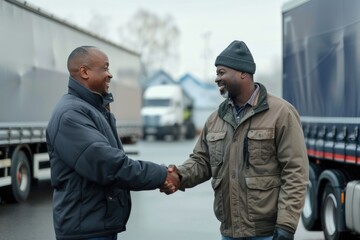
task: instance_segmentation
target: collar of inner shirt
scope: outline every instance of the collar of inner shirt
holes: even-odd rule
[[[229,103],[233,106],[234,106],[236,113],[236,117],[238,117],[239,118],[246,107],[251,107],[255,104],[255,100],[258,92],[259,91],[259,87],[256,83],[255,85],[255,89],[253,93],[248,100],[243,106],[239,106],[235,105],[232,99],[230,99]]]

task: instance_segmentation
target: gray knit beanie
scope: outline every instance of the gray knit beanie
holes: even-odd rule
[[[254,61],[251,53],[246,44],[242,41],[235,40],[224,50],[222,51],[215,61],[215,66],[221,65],[224,66],[240,71],[245,72],[252,74],[254,74],[256,69],[256,65]]]

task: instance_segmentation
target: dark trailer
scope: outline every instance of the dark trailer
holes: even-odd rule
[[[360,113],[360,0],[304,0],[287,2],[283,7],[282,15],[283,33],[283,97],[297,108],[301,116],[310,164],[310,178],[305,205],[302,215],[304,226],[309,230],[323,230],[326,239],[351,239],[360,233],[360,152],[359,135]]]

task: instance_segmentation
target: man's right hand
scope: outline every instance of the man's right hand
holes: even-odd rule
[[[178,174],[176,170],[177,170],[175,165],[169,165],[168,170],[167,177],[164,184],[160,189],[160,192],[163,192],[168,195],[173,193],[177,191],[179,189],[180,185],[180,179]]]

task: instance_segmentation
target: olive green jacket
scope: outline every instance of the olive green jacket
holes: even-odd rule
[[[279,226],[295,233],[304,202],[308,180],[308,161],[301,124],[298,113],[294,107],[283,99],[268,94],[264,86],[259,84],[260,88],[255,105],[246,112],[238,126],[235,121],[232,106],[227,99],[220,105],[218,111],[211,114],[207,120],[190,158],[177,168],[181,177],[181,188],[190,188],[212,178],[211,182],[215,197],[214,202],[214,211],[217,218],[221,223],[221,233],[226,236],[235,237],[266,236],[272,235],[275,226]]]

